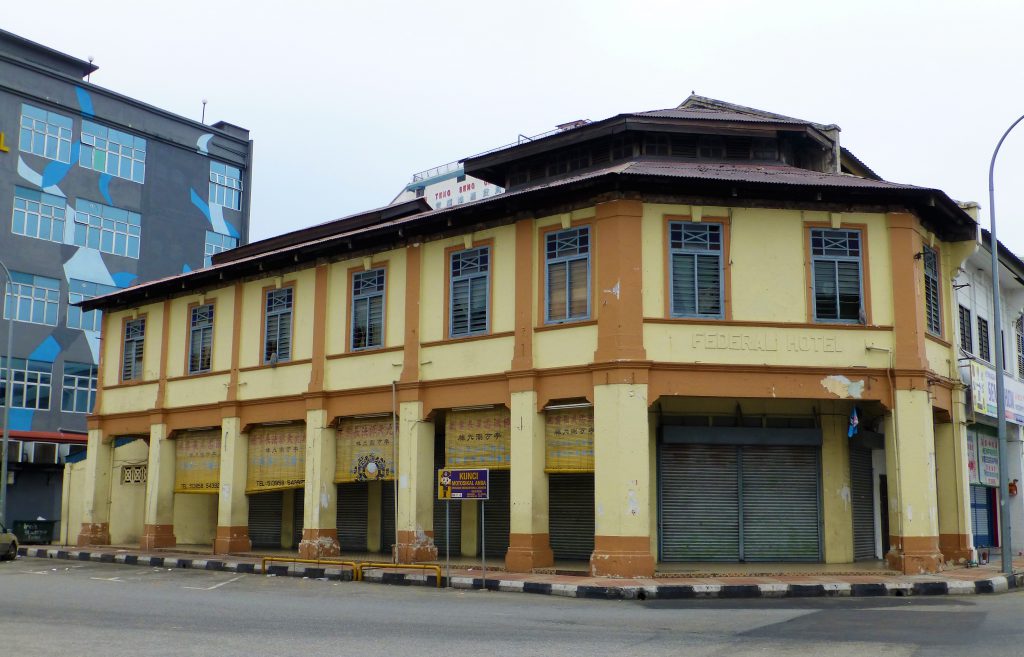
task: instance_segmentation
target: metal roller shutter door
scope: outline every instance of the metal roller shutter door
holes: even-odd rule
[[[438,549],[438,559],[444,559],[446,552],[446,525],[445,506],[448,502],[437,500],[435,494],[433,516],[434,542]],[[450,535],[451,539],[450,552],[451,556],[461,556],[461,513],[463,501],[452,501],[450,509]],[[435,470],[434,479],[434,490],[437,491],[437,474]]]
[[[486,501],[485,523],[483,529],[485,533],[486,559],[503,560],[509,546],[510,520],[510,470],[493,470],[489,472],[490,499]]]
[[[337,485],[337,503],[336,518],[339,544],[343,552],[352,552],[363,553],[367,551],[368,543],[367,539],[368,531],[368,484],[364,482],[355,482]]]
[[[661,561],[739,561],[739,527],[737,465],[737,446],[679,445],[661,445],[659,461],[659,489],[660,541]]]
[[[280,548],[282,525],[281,520],[283,505],[283,495],[281,491],[254,494],[248,495],[249,511],[249,535],[253,548]]]
[[[851,447],[850,452],[851,504],[853,520],[854,559],[876,559],[875,535],[872,454],[871,450],[861,449]]]
[[[817,448],[770,446],[745,446],[741,448],[742,550],[744,561],[819,561],[821,553],[819,499],[819,454]]]
[[[293,501],[293,548],[297,549],[300,542],[301,542],[304,524],[304,489],[293,489],[294,500]]]
[[[386,554],[392,554],[394,545],[396,541],[395,520],[395,508],[394,504],[395,496],[395,485],[393,481],[385,481],[381,483],[382,488],[381,493],[381,502],[382,508],[381,512],[382,538],[382,551]]]
[[[580,474],[550,474],[549,479],[549,528],[550,544],[556,560],[589,560],[594,548],[595,517],[594,476],[591,472]]]

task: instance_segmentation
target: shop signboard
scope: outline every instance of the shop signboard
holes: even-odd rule
[[[981,483],[979,472],[978,463],[977,440],[974,431],[968,431],[966,439],[967,445],[967,458],[969,479],[969,483],[973,485],[980,485]]]
[[[990,367],[977,361],[972,361],[970,366],[971,372],[971,392],[973,411],[992,417],[997,417],[996,371]],[[1004,376],[1005,417],[1008,421],[1024,425],[1024,384],[1008,376]]]
[[[196,493],[217,494],[219,490],[221,453],[220,429],[205,431],[183,432],[175,438],[175,493]]]
[[[445,445],[445,464],[453,467],[507,469],[511,468],[511,422],[509,409],[502,407],[491,409],[452,411],[446,414]]]
[[[393,461],[393,438],[394,428],[392,415],[372,418],[354,418],[342,420],[338,426],[336,437],[336,462],[335,483],[346,483],[379,480],[384,481],[393,479],[394,466]]]
[[[456,468],[443,468],[438,471],[438,500],[489,500],[489,470],[485,468],[464,469]]]
[[[991,436],[980,434],[977,437],[977,459],[980,483],[986,486],[995,487],[999,487],[999,445],[998,438]]]

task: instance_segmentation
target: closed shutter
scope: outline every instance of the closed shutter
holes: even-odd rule
[[[875,543],[875,535],[872,454],[871,450],[861,449],[851,447],[850,452],[851,504],[853,520],[854,559],[872,559],[876,558]]]
[[[365,553],[368,548],[368,482],[354,482],[337,485],[337,511],[336,515],[338,536],[340,547],[343,552]],[[391,482],[384,482],[385,487],[389,486]]]
[[[743,446],[741,450],[742,517],[742,548],[744,561],[820,561],[819,498],[818,490],[819,472],[818,450],[814,448],[770,446]]]
[[[504,559],[509,546],[510,520],[510,470],[489,470],[490,499],[481,503],[486,505],[483,529],[485,536],[483,542],[486,548],[486,559],[500,561]]]
[[[974,547],[989,547],[993,546],[992,516],[989,489],[983,486],[970,485],[970,494],[971,514],[974,543]]]
[[[281,543],[283,496],[282,490],[264,493],[248,495],[249,509],[249,535],[253,548],[281,548]]]
[[[661,445],[659,461],[660,552],[662,561],[739,561],[739,527],[737,463],[737,446],[689,445],[667,445]]]
[[[381,483],[381,498],[382,552],[390,555],[393,551],[393,547],[396,542],[395,519],[395,487],[393,481],[385,481]]]
[[[553,474],[549,476],[549,520],[550,544],[556,560],[589,560],[594,548],[595,517],[594,476],[591,472],[579,474]]]
[[[293,545],[296,549],[302,538],[304,523],[304,489],[300,488],[293,491],[294,498],[293,505]]]

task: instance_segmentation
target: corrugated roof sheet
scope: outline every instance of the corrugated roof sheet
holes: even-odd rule
[[[630,163],[623,172],[627,174],[657,176],[669,176],[683,178],[789,185],[896,190],[927,189],[917,186],[864,178],[842,173],[824,173],[806,170],[784,165],[772,166],[747,164],[680,162],[639,161]]]
[[[633,113],[629,116],[633,116],[695,120],[725,121],[736,122],[780,124],[787,124],[804,126],[815,125],[810,122],[787,118],[762,116],[758,116],[732,111],[705,109],[690,109],[670,108]]]

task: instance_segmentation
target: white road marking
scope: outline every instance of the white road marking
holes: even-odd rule
[[[21,571],[22,573],[27,574],[48,575],[50,571]]]
[[[114,577],[108,578],[94,577],[90,577],[91,580],[107,581],[111,582],[122,583],[126,583],[117,576]]]
[[[187,586],[183,587],[184,589],[199,590],[213,590],[225,585],[241,579],[245,576],[241,575],[226,581],[213,585],[209,587],[195,587]]]

